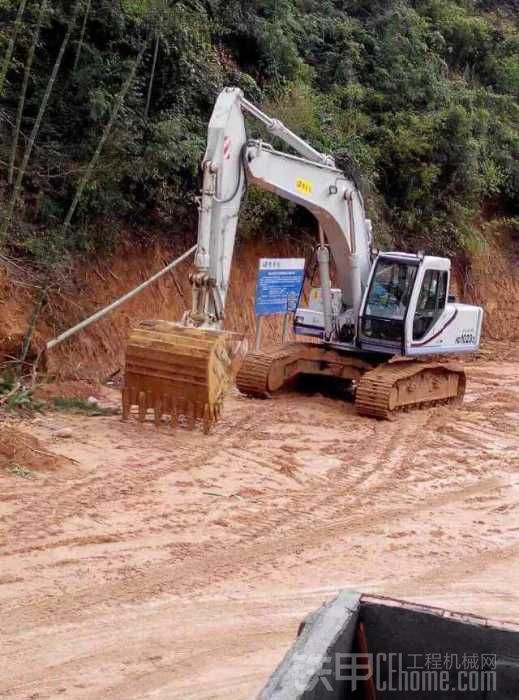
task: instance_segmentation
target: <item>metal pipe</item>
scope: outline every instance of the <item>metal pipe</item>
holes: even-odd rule
[[[261,348],[262,335],[263,325],[263,315],[257,317],[256,327],[255,344],[255,352],[260,352]]]
[[[175,267],[195,252],[197,246],[195,245],[178,258],[144,282],[108,306],[101,309],[94,314],[48,342],[45,350],[49,351],[78,332],[82,330],[94,322],[100,319],[136,295]]]
[[[249,113],[263,123],[272,134],[280,138],[301,155],[311,161],[330,166],[335,168],[335,163],[332,157],[321,153],[315,149],[285,126],[280,120],[272,118],[267,115],[243,97],[240,97],[240,103],[244,110]]]

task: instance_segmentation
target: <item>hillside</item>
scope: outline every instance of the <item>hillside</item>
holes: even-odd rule
[[[322,2],[311,0],[252,1],[99,0],[0,0],[0,171],[2,296],[5,301],[2,346],[8,354],[17,355],[34,309],[43,310],[34,338],[44,340],[143,279],[143,271],[192,243],[196,226],[196,197],[208,118],[218,91],[226,84],[239,85],[248,97],[329,154],[361,185],[379,246],[439,252],[454,258],[463,293],[479,302],[490,303],[493,315],[486,320],[491,337],[515,337],[516,322],[508,323],[498,301],[506,294],[505,309],[515,309],[516,286],[493,281],[490,261],[499,256],[501,276],[507,281],[517,245],[519,189],[519,42],[515,2],[425,0]],[[240,224],[241,241],[257,236],[264,251],[315,229],[307,212],[250,188]],[[111,343],[118,345],[135,316],[124,311],[113,322]],[[155,314],[176,314],[179,300],[150,294]],[[250,331],[253,318],[237,324]],[[115,352],[107,347],[100,365]],[[121,268],[114,284],[112,267]]]
[[[331,153],[362,185],[380,242],[420,246],[446,254],[478,244],[473,221],[483,206],[508,217],[517,215],[519,196],[518,131],[519,43],[514,2],[427,0],[352,0],[346,1],[280,0],[205,0],[60,0],[52,3],[29,0],[0,1],[0,46],[1,144],[3,217],[1,232],[2,245],[17,255],[52,267],[66,253],[86,252],[109,246],[124,221],[163,228],[169,238],[195,223],[198,165],[204,149],[206,124],[217,92],[226,84],[236,85],[320,149]],[[251,190],[242,228],[246,232],[282,236],[292,229],[312,226],[305,214]]]

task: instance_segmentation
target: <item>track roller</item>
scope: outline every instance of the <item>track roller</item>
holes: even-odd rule
[[[327,346],[314,343],[295,342],[286,344],[279,349],[271,352],[248,353],[244,359],[236,379],[236,383],[239,390],[246,395],[258,398],[267,398],[300,375],[324,376],[335,377],[340,380],[353,380],[358,381],[365,372],[372,369],[373,365],[367,361],[351,353],[342,353]]]

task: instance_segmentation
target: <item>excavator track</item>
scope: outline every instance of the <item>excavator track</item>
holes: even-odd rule
[[[268,398],[277,391],[299,375],[322,375],[336,377],[341,380],[353,380],[358,381],[363,374],[373,368],[373,364],[350,353],[341,353],[334,349],[315,343],[294,342],[286,344],[279,349],[269,352],[260,352],[248,353],[245,357],[237,376],[236,383],[239,390],[246,395],[257,398]]]
[[[261,353],[251,353],[246,356],[245,361],[241,368],[237,378],[237,386],[240,391],[248,396],[259,398],[269,398],[271,394],[268,390],[268,376],[272,361],[269,356]]]
[[[269,398],[275,389],[269,381],[269,376],[274,365],[280,363],[285,365],[287,361],[297,361],[300,351],[296,348],[295,343],[271,353],[259,352],[247,354],[237,376],[236,383],[239,390],[246,395],[257,398]]]
[[[299,374],[335,376],[340,379],[350,379],[357,382],[355,405],[359,414],[379,418],[390,419],[396,416],[400,411],[426,407],[441,403],[457,403],[463,399],[466,380],[463,368],[457,365],[405,360],[381,364],[375,366],[364,359],[353,354],[341,353],[321,345],[310,343],[291,343],[271,352],[247,353],[236,379],[238,389],[249,397],[268,398]]]
[[[436,363],[426,363],[415,361],[399,361],[392,363],[385,363],[364,374],[357,386],[355,405],[359,414],[379,418],[390,419],[396,416],[400,411],[418,408],[423,408],[442,403],[458,403],[462,401],[465,391],[466,380],[463,368],[459,366]]]

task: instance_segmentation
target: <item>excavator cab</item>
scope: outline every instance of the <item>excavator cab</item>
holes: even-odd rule
[[[360,320],[361,343],[369,344],[376,343],[380,350],[386,348],[392,353],[404,346],[405,334],[405,323],[409,304],[414,286],[419,263],[419,259],[415,256],[407,255],[396,257],[379,255],[373,269],[364,305],[364,310]]]
[[[384,253],[378,255],[373,267],[359,318],[359,340],[362,349],[410,356],[431,353],[474,351],[478,347],[481,332],[482,312],[480,307],[453,303],[449,297],[450,261],[440,257],[397,253]]]

